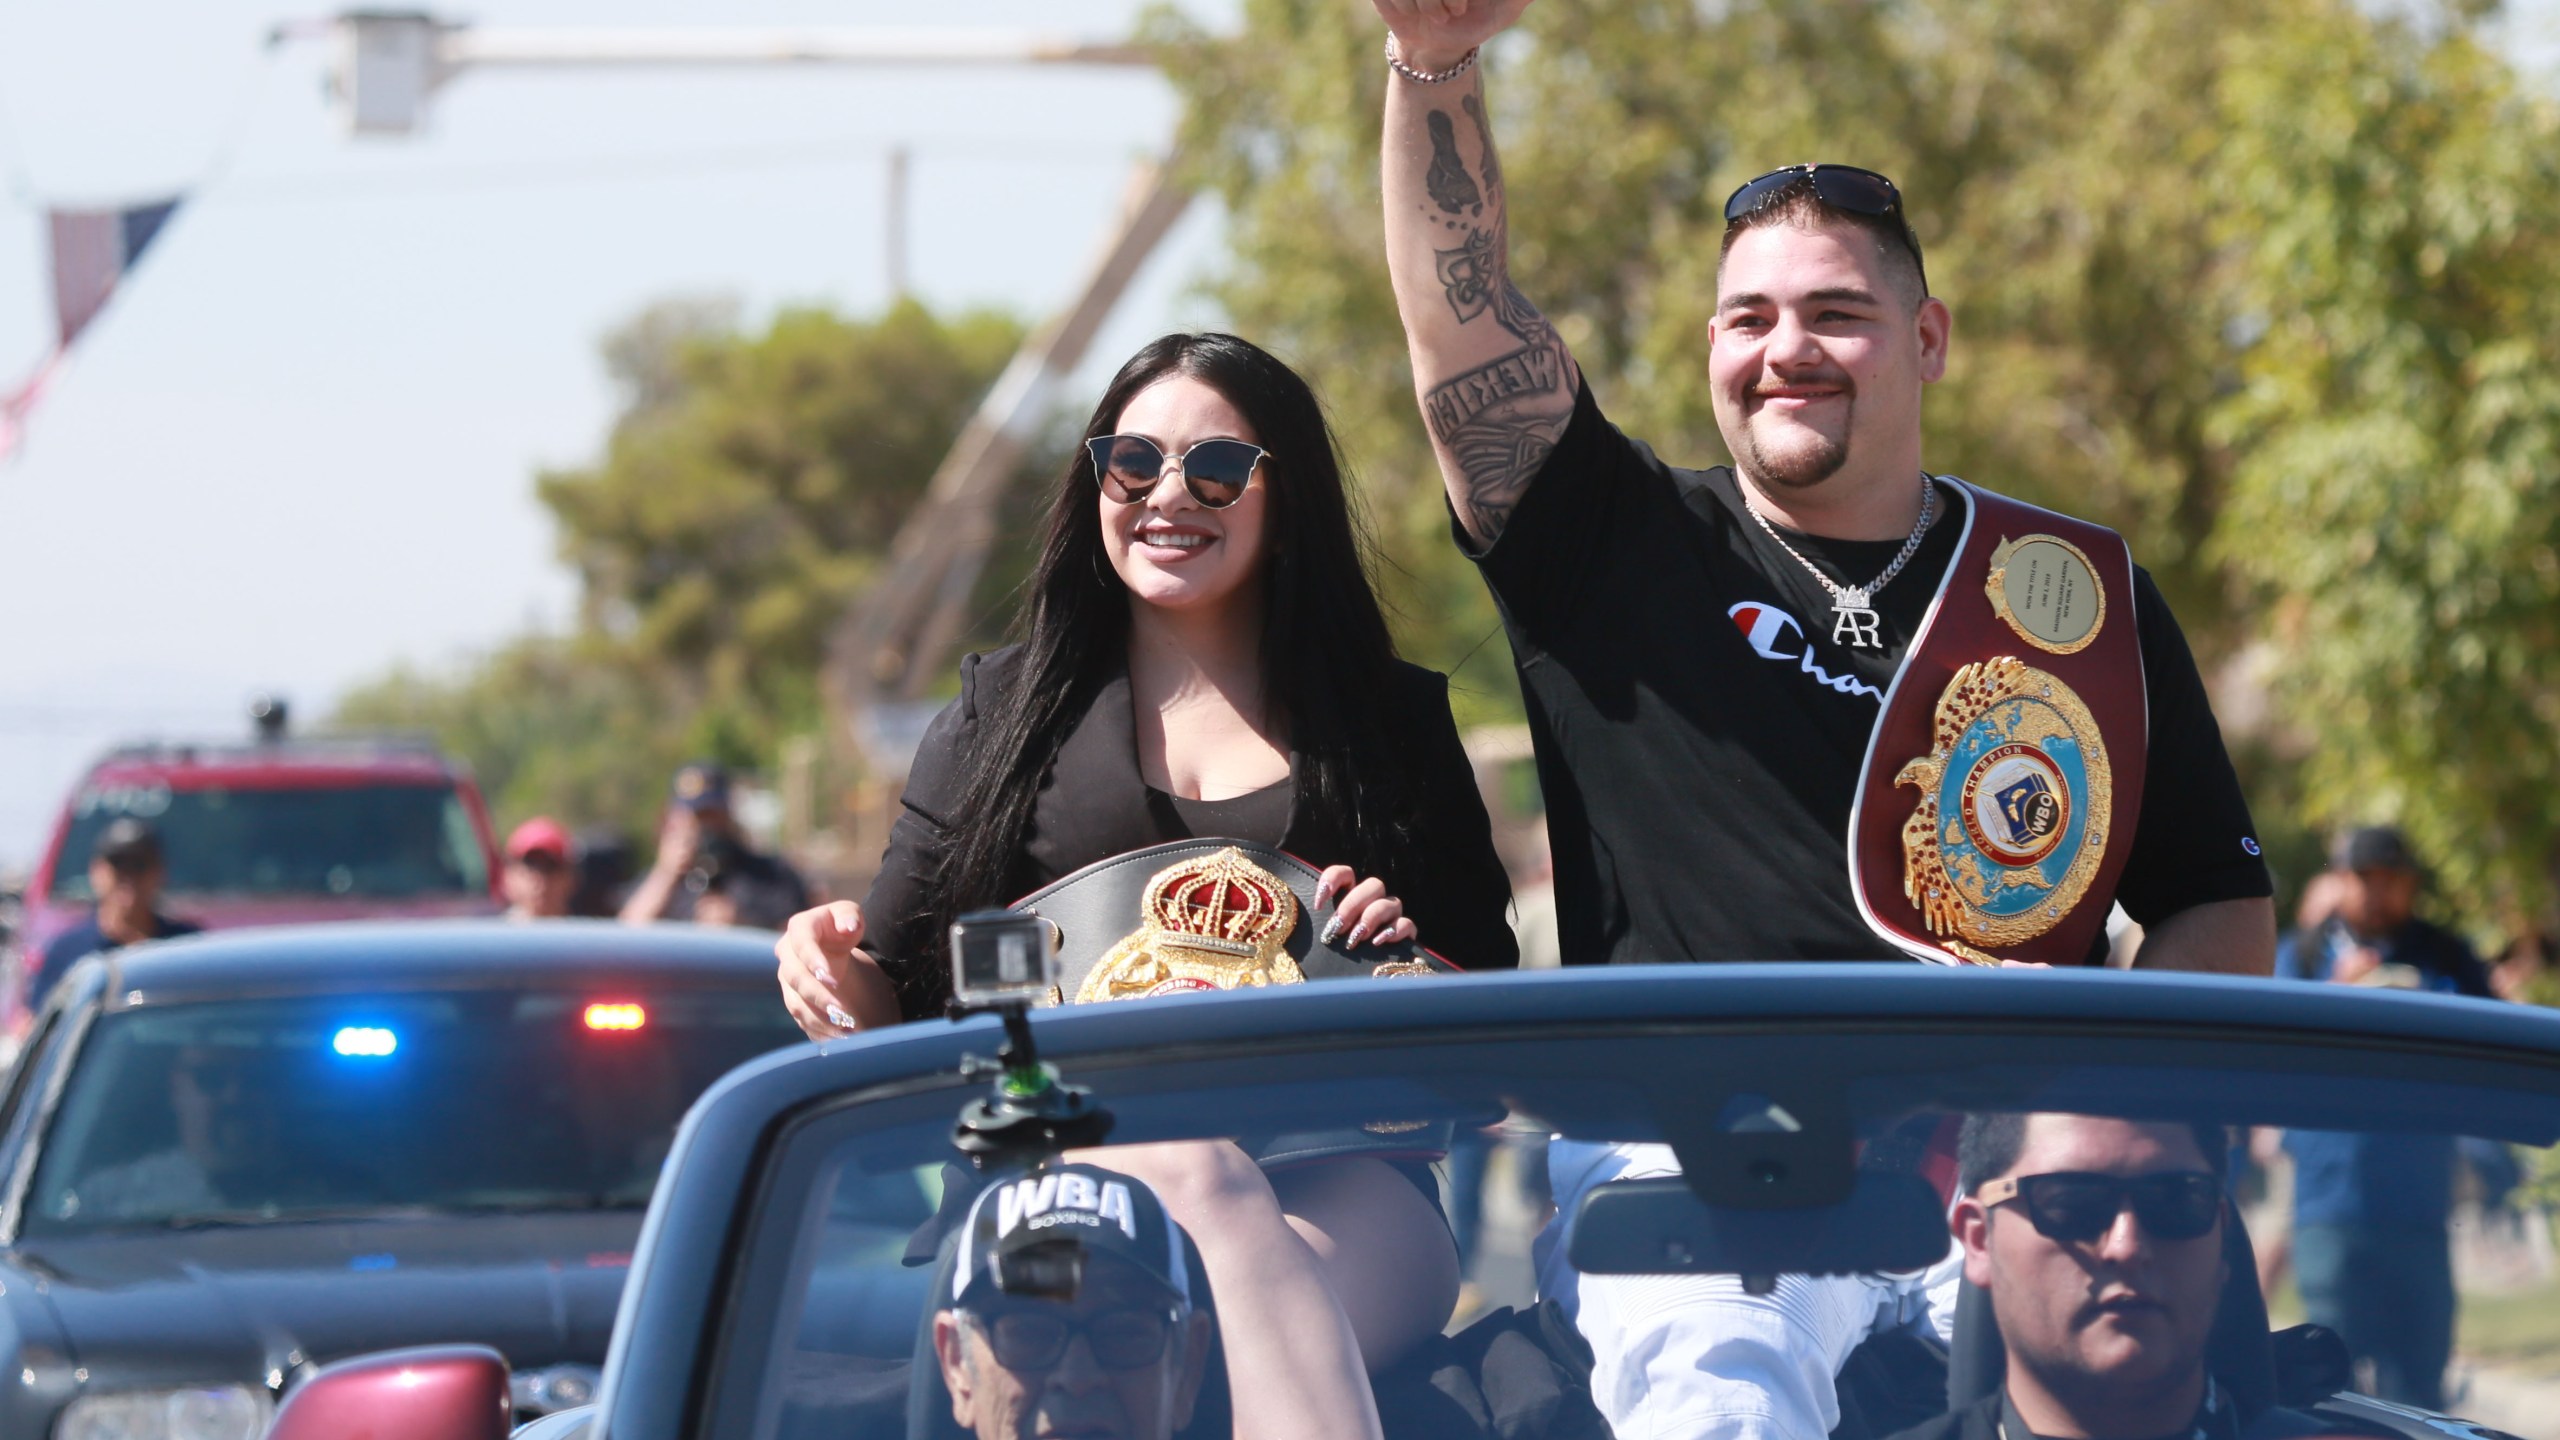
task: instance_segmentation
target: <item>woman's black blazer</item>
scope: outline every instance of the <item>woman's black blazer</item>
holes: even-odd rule
[[[1398,662],[1378,703],[1396,754],[1412,759],[1406,774],[1417,788],[1416,853],[1407,873],[1383,877],[1419,927],[1420,942],[1467,970],[1516,967],[1516,942],[1507,918],[1509,882],[1492,843],[1490,824],[1448,706],[1446,678],[1435,672]],[[966,786],[965,764],[980,717],[1004,702],[1021,658],[1019,646],[963,658],[961,694],[932,721],[917,751],[878,876],[865,902],[866,948],[896,981],[908,1019],[938,1016],[949,989],[944,948],[922,915],[925,886]],[[1026,894],[1087,865],[1146,846],[1190,837],[1170,808],[1152,802],[1138,770],[1129,680],[1123,672],[1101,686],[1045,778],[1012,880],[1012,894]],[[1347,844],[1331,816],[1309,815],[1295,802],[1279,847],[1315,865],[1346,863]]]

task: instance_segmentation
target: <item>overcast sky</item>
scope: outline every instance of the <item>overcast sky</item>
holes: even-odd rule
[[[882,200],[888,149],[913,149],[913,287],[936,305],[994,303],[1037,314],[1065,301],[1117,204],[1130,164],[1170,135],[1173,97],[1153,76],[1128,72],[799,70],[782,72],[466,75],[438,98],[427,132],[405,140],[347,140],[330,124],[318,42],[261,48],[280,0],[95,0],[0,6],[0,244],[0,388],[41,355],[52,323],[40,207],[194,193],[36,415],[24,454],[0,472],[0,871],[32,862],[66,789],[97,751],[124,737],[237,734],[247,697],[274,688],[315,719],[342,689],[401,661],[447,667],[528,627],[564,624],[573,594],[530,486],[536,469],[591,459],[613,411],[594,341],[649,301],[680,294],[734,294],[756,319],[794,301],[869,311],[887,298]],[[484,26],[968,24],[1115,36],[1137,11],[1137,0],[906,0],[481,0],[469,14]],[[1088,387],[1148,334],[1213,318],[1187,291],[1216,253],[1216,216],[1187,219],[1096,344]],[[2533,0],[2518,25],[2532,64],[2550,64],[2557,0]],[[1213,22],[1233,14],[1233,0],[1187,0]]]

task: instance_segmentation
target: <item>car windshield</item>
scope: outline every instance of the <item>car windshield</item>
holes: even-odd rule
[[[116,1227],[283,1221],[323,1215],[431,1211],[635,1208],[646,1205],[680,1116],[709,1081],[742,1061],[799,1038],[767,994],[646,985],[260,999],[154,1006],[101,1016],[85,1041],[43,1142],[22,1225],[30,1238]]]
[[[2210,1295],[2145,1269],[2134,1282],[2195,1337],[2262,1302],[2276,1330],[2363,1313],[2360,1284],[2385,1265],[2439,1269],[2451,1351],[2420,1377],[2345,1359],[2345,1382],[2407,1387],[2524,1436],[2545,1435],[2560,1357],[2560,1268],[2553,1245],[2560,1176],[2560,1075],[2547,1068],[2451,1064],[2378,1049],[2185,1045],[2152,1037],[1998,1036],[1658,1025],[1419,1043],[1064,1064],[1116,1117],[1107,1144],[1079,1158],[1161,1180],[1230,1145],[1255,1158],[1283,1207],[1367,1197],[1329,1210],[1345,1310],[1394,1315],[1399,1296],[1438,1314],[1370,1376],[1390,1436],[1657,1434],[1664,1408],[1707,1403],[1700,1370],[1768,1376],[1801,1365],[1823,1380],[1794,1433],[1880,1437],[1945,1409],[1951,1353],[1999,1353],[1999,1331],[1961,1322],[1968,1266],[1949,1228],[1961,1137],[2017,1129],[2010,1171],[2065,1175],[1987,1199],[2003,1237],[2062,1260],[2005,1271],[1997,1314],[2071,1313],[2096,1292],[2112,1225],[2184,1256]],[[879,1093],[806,1123],[774,1182],[784,1197],[743,1303],[736,1373],[717,1413],[763,1439],[1015,1433],[985,1420],[989,1394],[1058,1398],[1038,1347],[1013,1339],[1023,1373],[966,1372],[968,1336],[983,1332],[994,1364],[1007,1338],[990,1316],[1062,1301],[1009,1296],[1002,1262],[958,1256],[973,1198],[988,1184],[953,1145],[953,1119],[978,1085]],[[2263,1320],[2209,1340],[2214,1372],[2264,1402],[2270,1384],[2319,1384],[2300,1353],[2275,1365]],[[1211,1365],[1191,1422],[1151,1433],[1225,1437],[1249,1381]],[[1271,1323],[1280,1293],[1257,1282],[1214,1292],[1224,1335]],[[1383,1245],[1344,1234],[1384,1226],[1402,1185],[1443,1238]],[[1072,1205],[1071,1180],[999,1196],[994,1213],[1016,1218]],[[1198,1238],[1209,1276],[1259,1275],[1215,1233]],[[2118,1187],[2116,1177],[2167,1172],[2208,1176]],[[2232,1217],[2220,1240],[2187,1239],[2218,1213]],[[1431,1256],[1453,1230],[1460,1271]]]
[[[166,856],[168,890],[182,894],[254,896],[336,896],[392,898],[487,895],[489,880],[486,857],[468,812],[454,788],[441,784],[388,784],[317,788],[260,789],[213,786],[181,789],[152,784],[87,788],[76,798],[49,892],[56,902],[92,900],[86,864],[100,831],[122,815],[146,819],[157,831]]]

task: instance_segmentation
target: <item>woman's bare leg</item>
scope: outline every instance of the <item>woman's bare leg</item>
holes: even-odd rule
[[[1363,1359],[1365,1350],[1328,1279],[1327,1266],[1283,1207],[1259,1166],[1232,1143],[1216,1141],[1124,1146],[1081,1152],[1069,1157],[1128,1174],[1148,1184],[1198,1247],[1215,1298],[1233,1401],[1236,1440],[1327,1440],[1380,1436],[1380,1426]]]
[[[1324,1265],[1332,1290],[1356,1334],[1366,1369],[1373,1375],[1401,1360],[1417,1344],[1444,1331],[1454,1308],[1461,1278],[1459,1259],[1447,1221],[1406,1176],[1376,1158],[1348,1158],[1296,1167],[1270,1176],[1280,1207],[1290,1223]]]

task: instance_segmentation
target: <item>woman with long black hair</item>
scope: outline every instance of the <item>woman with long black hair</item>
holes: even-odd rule
[[[1230,334],[1169,335],[1142,348],[1109,384],[1049,508],[1040,556],[1014,627],[1019,643],[963,662],[961,694],[930,726],[915,760],[880,875],[863,905],[841,902],[795,916],[778,948],[785,1003],[813,1039],[941,1013],[949,991],[941,936],[959,913],[1008,902],[1100,859],[1190,836],[1229,836],[1270,844],[1322,864],[1346,943],[1392,943],[1416,937],[1467,970],[1514,966],[1508,885],[1437,674],[1399,662],[1364,565],[1364,547],[1323,410],[1304,380],[1267,352]],[[1320,1256],[1371,1369],[1444,1324],[1458,1274],[1445,1224],[1411,1181],[1375,1160],[1291,1172],[1147,1174],[1196,1236],[1183,1197],[1204,1187],[1227,1203],[1260,1187]]]

